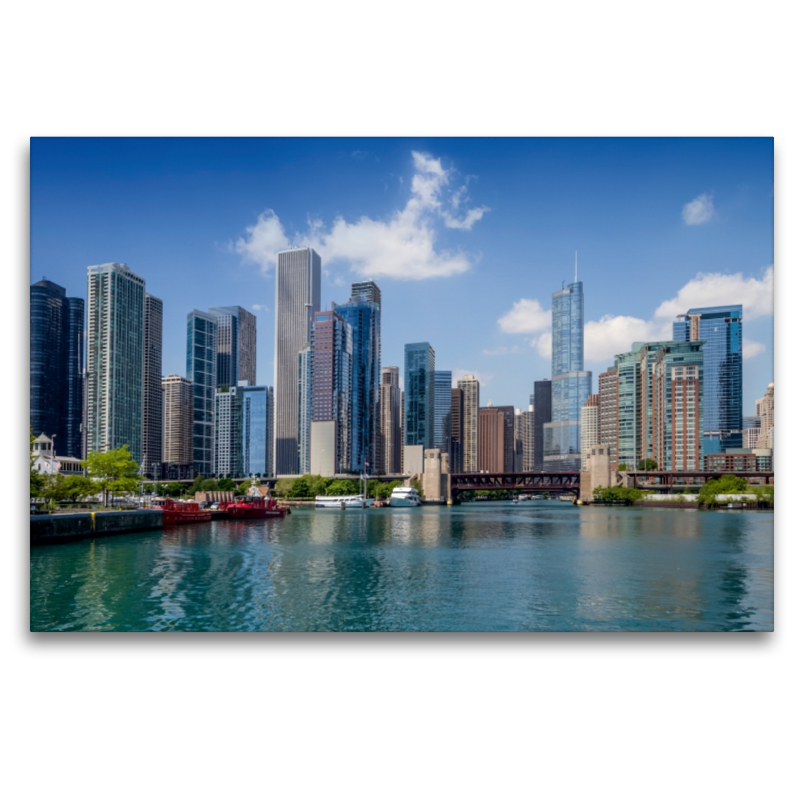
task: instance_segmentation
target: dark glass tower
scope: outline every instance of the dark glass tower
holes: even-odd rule
[[[49,437],[56,435],[55,448],[57,454],[78,458],[83,458],[82,437],[84,347],[84,300],[79,298],[67,298],[65,288],[44,279],[30,286],[30,424],[35,436],[45,433]]]
[[[424,448],[432,448],[434,441],[434,388],[435,352],[428,342],[405,344],[404,428],[404,446],[420,445]]]
[[[434,372],[434,439],[433,446],[439,449],[444,454],[450,454],[451,446],[452,384],[452,371],[438,371]]]
[[[534,471],[544,471],[544,424],[551,422],[551,391],[552,383],[549,379],[534,382],[534,393],[531,398],[534,409],[534,430],[533,451]]]

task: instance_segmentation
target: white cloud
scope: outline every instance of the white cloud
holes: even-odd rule
[[[483,386],[491,382],[494,374],[458,368],[453,370],[452,375],[452,387],[457,388],[458,380],[466,376],[473,376],[478,380],[480,385]]]
[[[535,348],[540,356],[545,359],[550,359],[552,355],[552,333],[548,331],[531,340],[530,345]]]
[[[714,213],[714,208],[712,199],[710,195],[703,193],[684,206],[682,212],[682,216],[685,223],[689,225],[699,225],[708,222],[712,217]]]
[[[671,323],[648,321],[634,317],[606,315],[599,320],[586,323],[584,327],[584,354],[585,360],[594,362],[612,359],[614,355],[629,351],[633,342],[663,341],[672,339]]]
[[[491,356],[511,354],[515,353],[522,352],[522,348],[516,345],[510,348],[503,346],[493,349],[495,350],[483,349],[482,352],[485,355]]]
[[[742,304],[745,321],[773,315],[773,292],[774,274],[773,265],[765,269],[760,277],[744,278],[742,272],[731,275],[719,273],[700,273],[679,290],[677,296],[662,303],[655,312],[655,318],[674,319],[677,315],[686,313],[690,308],[738,304]]]
[[[489,209],[485,207],[467,209],[459,217],[450,212],[443,201],[452,172],[444,168],[440,159],[413,150],[412,161],[415,171],[411,186],[411,193],[405,207],[394,212],[387,219],[373,219],[365,215],[353,222],[337,217],[329,229],[319,219],[309,220],[307,232],[290,240],[274,212],[270,209],[260,215],[256,224],[246,229],[246,236],[237,240],[235,249],[248,260],[260,265],[266,273],[274,264],[277,250],[293,245],[314,247],[327,265],[339,261],[349,264],[351,270],[363,276],[375,278],[385,276],[409,280],[451,276],[468,271],[475,259],[462,252],[436,249],[436,224],[442,219],[446,227],[468,231]],[[456,192],[457,203],[449,203],[456,211],[466,200],[466,185]]]
[[[269,311],[269,307],[265,305],[261,304],[253,304],[251,307],[253,311],[259,312],[263,312],[268,313]]]
[[[510,333],[532,333],[544,330],[551,325],[551,312],[542,308],[538,300],[522,299],[513,304],[513,308],[498,320],[498,325],[503,332]]]
[[[742,342],[742,350],[743,360],[748,360],[757,356],[765,352],[766,348],[764,344],[744,338]]]

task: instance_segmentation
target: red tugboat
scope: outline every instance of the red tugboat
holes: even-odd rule
[[[287,509],[279,505],[276,499],[270,496],[263,497],[258,488],[253,485],[246,495],[236,498],[235,503],[229,503],[225,509],[231,518],[242,519],[261,519],[285,516]]]
[[[211,521],[212,515],[210,510],[201,509],[199,503],[192,501],[178,501],[168,498],[156,498],[151,501],[150,508],[163,511],[163,525],[203,522]]]

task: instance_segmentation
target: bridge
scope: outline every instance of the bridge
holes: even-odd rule
[[[699,489],[706,481],[718,479],[725,475],[732,475],[746,479],[749,484],[760,483],[774,486],[774,472],[743,471],[739,472],[726,472],[722,471],[706,472],[676,472],[654,471],[629,471],[625,473],[630,480],[633,487],[646,490],[653,493],[662,492],[670,492],[677,488],[692,488]]]
[[[450,489],[450,497],[453,503],[458,503],[460,494],[466,491],[485,490],[503,490],[515,493],[536,494],[556,494],[571,493],[578,497],[580,490],[580,472],[525,472],[503,473],[451,473],[449,477]]]

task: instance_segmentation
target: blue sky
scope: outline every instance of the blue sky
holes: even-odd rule
[[[146,280],[148,291],[164,300],[164,373],[185,373],[185,319],[190,309],[239,304],[258,315],[258,383],[273,383],[274,252],[290,244],[312,244],[323,257],[322,305],[347,301],[350,281],[373,277],[383,292],[383,365],[401,365],[405,342],[431,341],[438,367],[481,377],[481,401],[526,407],[533,381],[550,376],[549,333],[551,294],[572,278],[576,250],[585,296],[587,368],[598,374],[635,340],[657,339],[669,333],[673,316],[694,306],[741,302],[744,306],[744,414],[749,414],[773,377],[773,142],[771,138],[629,139],[336,138],[280,139],[36,139],[31,140],[31,280],[45,277],[63,285],[71,296],[86,296],[86,266],[112,261],[125,262]]]

